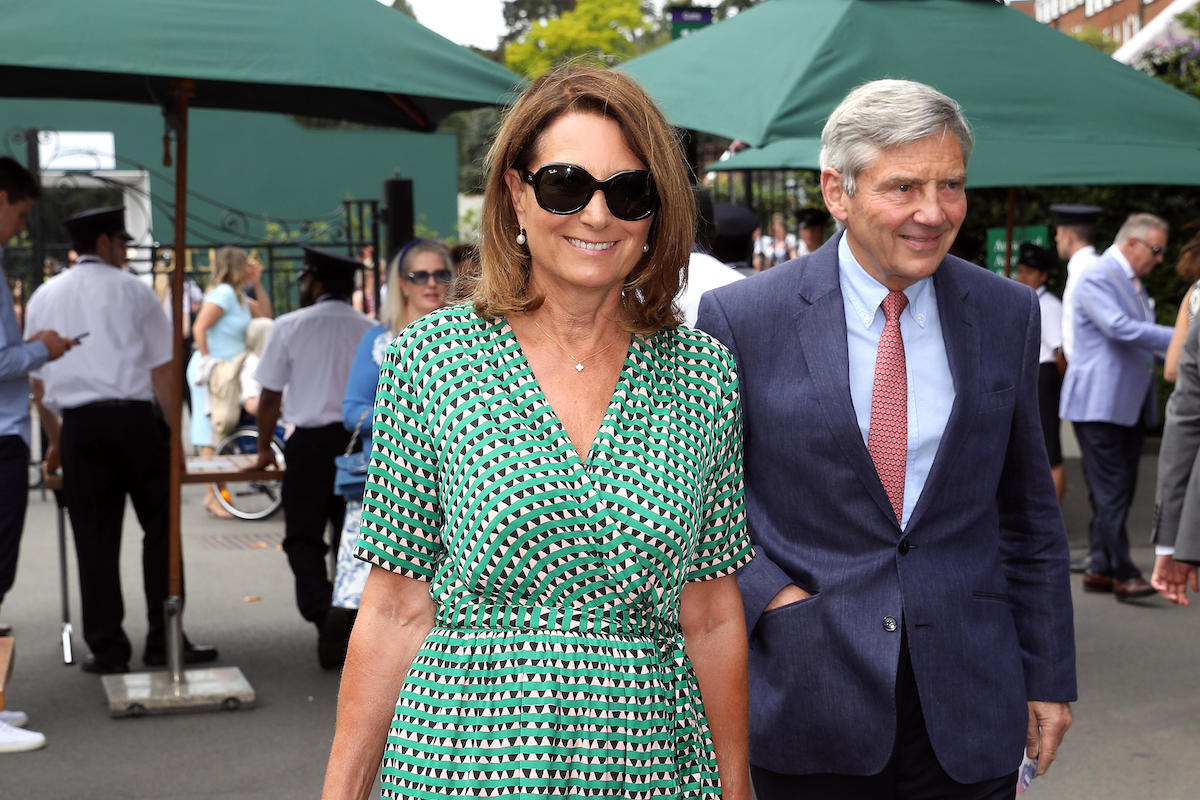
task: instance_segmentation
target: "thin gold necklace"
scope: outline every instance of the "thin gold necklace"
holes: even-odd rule
[[[600,355],[612,347],[616,342],[611,342],[603,348],[583,358],[577,358],[568,351],[535,320],[530,319],[534,325],[554,344],[575,363],[574,369],[581,373],[584,369],[584,362],[592,359]]]

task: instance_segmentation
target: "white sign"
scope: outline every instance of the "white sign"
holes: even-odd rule
[[[65,170],[112,170],[116,169],[115,150],[115,135],[111,132],[46,131],[39,131],[39,161],[42,169]]]

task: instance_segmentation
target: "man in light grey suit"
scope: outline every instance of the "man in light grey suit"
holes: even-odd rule
[[[1156,593],[1130,558],[1126,519],[1136,486],[1138,465],[1146,428],[1156,423],[1158,398],[1152,369],[1155,356],[1164,353],[1173,333],[1172,328],[1154,323],[1153,309],[1141,281],[1162,259],[1168,233],[1167,222],[1151,214],[1132,214],[1121,227],[1112,246],[1085,272],[1072,298],[1075,322],[1074,354],[1068,365],[1061,394],[1060,417],[1072,421],[1079,444],[1093,513],[1090,529],[1090,549],[1082,587],[1089,592],[1111,592],[1121,601]]]

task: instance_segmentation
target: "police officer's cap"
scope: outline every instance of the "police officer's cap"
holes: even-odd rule
[[[1066,226],[1077,225],[1095,225],[1103,209],[1093,205],[1071,204],[1054,204],[1050,206],[1050,210],[1054,216],[1056,225]]]
[[[309,246],[302,246],[306,268],[305,272],[323,279],[335,279],[352,281],[356,270],[362,269],[362,264],[352,258]]]
[[[119,236],[127,243],[133,239],[125,230],[124,206],[116,206],[82,211],[62,221],[74,241],[93,241],[100,235]]]
[[[723,239],[728,238],[735,239],[749,236],[761,225],[756,215],[747,208],[726,203],[715,204],[714,212],[715,236]]]
[[[1055,259],[1049,251],[1033,243],[1025,242],[1019,246],[1018,263],[1041,272],[1049,272],[1055,264]]]
[[[830,217],[829,212],[816,208],[802,208],[795,211],[795,217],[799,228],[814,227],[823,228]]]

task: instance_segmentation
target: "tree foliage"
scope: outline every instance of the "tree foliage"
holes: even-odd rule
[[[1071,37],[1111,56],[1119,46],[1115,40],[1095,27],[1089,26],[1084,26],[1080,30],[1068,33]]]
[[[577,0],[575,8],[556,17],[537,21],[521,39],[506,45],[504,54],[506,67],[531,79],[565,61],[580,58],[611,66],[640,53],[638,40],[654,28],[654,20],[646,16],[640,0]]]
[[[398,11],[416,19],[416,15],[408,0],[394,0],[391,7]]]
[[[1144,52],[1134,66],[1138,69],[1194,96],[1200,97],[1200,11],[1192,10],[1181,13],[1177,19],[1185,31],[1184,38],[1176,40],[1165,46],[1151,48]]]
[[[574,10],[577,0],[504,0],[503,12],[507,33],[501,37],[501,46],[516,41],[529,32],[538,21],[559,17],[566,12]]]

